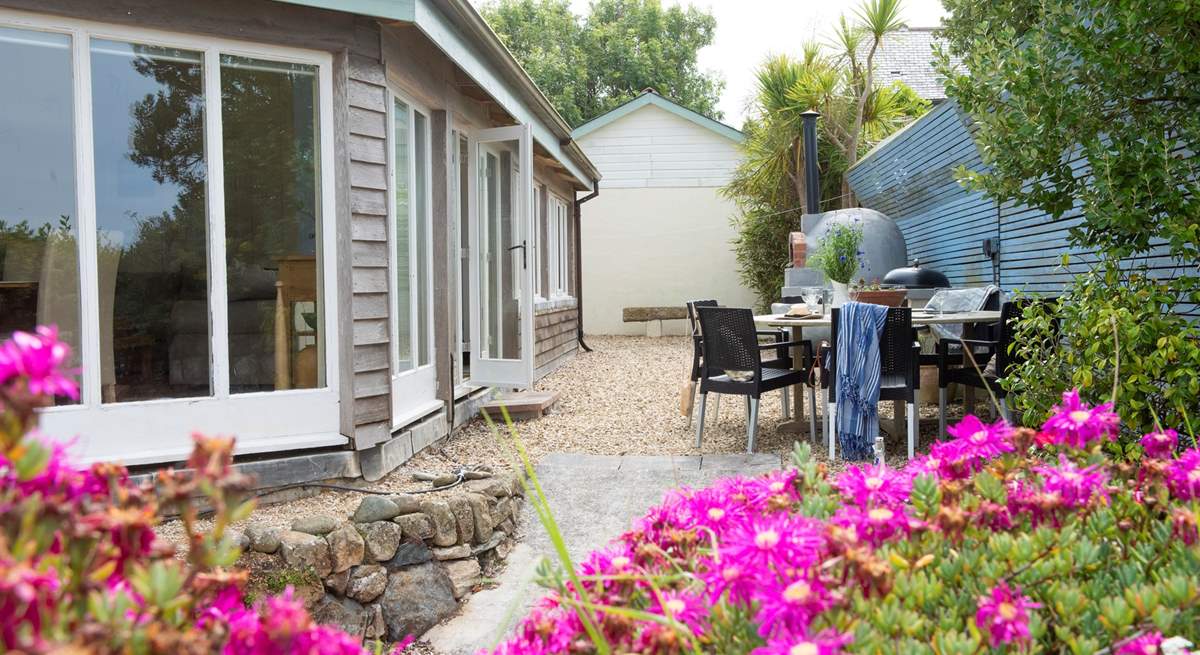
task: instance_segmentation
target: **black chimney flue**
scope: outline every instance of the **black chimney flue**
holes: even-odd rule
[[[804,212],[810,214],[820,213],[820,179],[817,161],[817,120],[820,116],[819,112],[811,109],[802,113],[803,123],[803,137],[804,157],[805,201]]]

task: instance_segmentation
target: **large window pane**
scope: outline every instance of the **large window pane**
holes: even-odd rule
[[[206,232],[203,69],[201,52],[95,39],[91,43],[92,94],[96,200],[101,386],[103,402],[210,395],[210,379],[207,239]]]
[[[417,305],[416,312],[416,326],[418,365],[423,366],[430,363],[428,318],[430,314],[429,281],[429,218],[427,185],[429,173],[427,118],[419,112],[414,112],[414,174],[414,192],[415,227],[416,273],[415,278]]]
[[[0,339],[7,339],[13,330],[31,331],[38,324],[57,325],[60,339],[72,345],[72,368],[79,367],[81,338],[72,105],[71,41],[67,35],[0,28],[0,139]]]
[[[395,281],[396,325],[394,331],[396,339],[397,359],[397,372],[411,370],[414,366],[412,347],[412,299],[410,257],[410,168],[411,164],[409,107],[399,100],[394,100],[393,110],[394,120],[394,162],[393,169],[394,175],[395,247],[396,257]]]
[[[483,269],[480,282],[484,299],[482,326],[483,357],[493,359],[520,359],[520,290],[518,273],[522,264],[518,227],[515,214],[516,202],[514,181],[518,174],[518,143],[513,140],[480,145],[480,244]]]
[[[321,223],[319,190],[318,95],[317,67],[221,55],[221,78],[228,299],[230,390],[235,393],[324,386],[323,325],[318,255],[318,227]]]

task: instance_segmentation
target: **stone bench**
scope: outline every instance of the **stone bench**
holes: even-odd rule
[[[626,323],[646,323],[646,337],[659,337],[663,336],[662,322],[666,320],[678,320],[687,318],[687,311],[685,306],[625,307],[622,311],[622,320]]]

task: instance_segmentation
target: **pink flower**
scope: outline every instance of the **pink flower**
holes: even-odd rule
[[[694,634],[702,634],[704,630],[704,625],[708,612],[708,608],[700,598],[690,593],[669,590],[655,594],[654,601],[650,609],[651,612],[667,617],[685,625]]]
[[[1002,419],[992,424],[985,424],[977,416],[969,415],[956,425],[947,428],[947,432],[956,437],[959,443],[959,453],[960,457],[980,458],[986,460],[994,458],[1002,454],[1011,452],[1015,449],[1009,438],[1012,429]]]
[[[70,346],[58,340],[57,328],[53,326],[38,326],[34,334],[15,330],[9,340],[0,345],[0,384],[8,384],[15,378],[23,378],[29,392],[36,396],[65,396],[78,400],[78,388],[75,382],[61,370],[70,354]]]
[[[862,507],[874,506],[897,507],[907,503],[912,485],[911,478],[902,472],[888,468],[885,463],[870,466],[864,465],[853,466],[838,476],[834,483],[845,499]]]
[[[411,634],[408,634],[400,641],[395,644],[391,652],[391,655],[399,655],[405,651],[415,640],[415,635]]]
[[[912,522],[905,512],[904,507],[889,508],[885,507],[865,508],[850,506],[842,506],[832,518],[831,522],[840,526],[854,529],[859,538],[877,547],[888,540],[908,533]]]
[[[759,611],[756,617],[759,627],[759,634],[764,637],[786,634],[803,634],[814,617],[832,606],[832,598],[821,582],[817,579],[803,575],[790,579],[786,579],[761,589],[757,596]]]
[[[853,640],[853,636],[849,634],[842,634],[827,630],[815,635],[795,635],[781,637],[770,641],[766,646],[757,648],[752,651],[752,655],[840,655],[843,651],[844,646]]]
[[[1151,632],[1126,642],[1115,651],[1117,655],[1157,655],[1160,651],[1160,646],[1163,640],[1163,635],[1159,632]]]
[[[1147,457],[1163,459],[1171,458],[1178,444],[1178,435],[1176,431],[1172,429],[1167,429],[1146,434],[1140,439],[1140,443]]]
[[[1061,499],[1065,509],[1075,509],[1086,506],[1095,494],[1107,500],[1108,494],[1104,487],[1108,479],[1107,474],[1097,465],[1081,468],[1074,465],[1065,455],[1059,453],[1059,466],[1036,466],[1033,470],[1044,477],[1043,489],[1047,492],[1057,494]]]
[[[1010,588],[1006,582],[1001,582],[991,590],[990,594],[980,598],[975,620],[978,627],[989,635],[991,646],[995,647],[1004,644],[1029,642],[1031,636],[1029,629],[1029,610],[1042,606],[1021,594],[1020,588]]]
[[[1053,408],[1054,414],[1042,426],[1043,437],[1050,443],[1080,449],[1086,448],[1090,442],[1103,438],[1115,439],[1119,425],[1119,416],[1112,411],[1113,403],[1104,403],[1095,407],[1090,407],[1081,401],[1077,388],[1063,393],[1062,403]]]
[[[794,569],[808,568],[819,560],[823,539],[823,529],[821,523],[815,520],[780,513],[769,517],[747,520],[731,530],[720,547],[720,555],[723,563],[736,566],[745,571],[761,572],[764,576],[770,576],[772,571],[779,573]]]
[[[1193,448],[1186,451],[1170,462],[1167,472],[1167,482],[1173,497],[1185,501],[1200,498],[1200,449]]]
[[[707,566],[703,567],[699,576],[705,584],[709,600],[713,603],[719,602],[722,596],[727,592],[731,601],[738,603],[743,603],[748,601],[759,587],[759,582],[746,566],[736,563],[723,562],[719,565],[709,561]]]

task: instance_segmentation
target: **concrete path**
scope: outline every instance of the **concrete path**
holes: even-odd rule
[[[678,486],[703,487],[717,479],[737,475],[753,475],[778,469],[784,464],[780,455],[626,456],[606,456],[575,454],[552,454],[544,457],[535,470],[574,562],[624,532],[635,518],[660,501],[665,491]],[[546,557],[554,558],[551,542],[532,510],[526,507],[520,517],[521,542],[513,548],[496,587],[472,595],[455,616],[424,635],[437,652],[447,655],[474,655],[480,648],[491,648],[509,632],[544,591],[533,582],[538,564]]]

